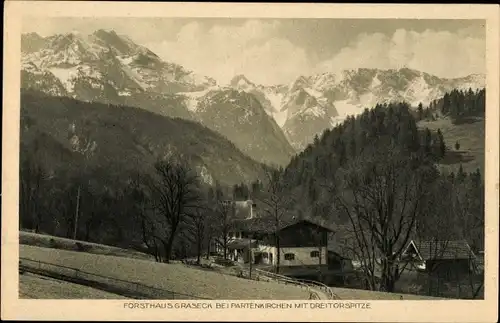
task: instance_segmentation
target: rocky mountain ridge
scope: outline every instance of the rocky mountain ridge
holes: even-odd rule
[[[163,115],[197,121],[220,133],[236,144],[239,149],[257,161],[269,164],[286,165],[295,152],[273,119],[265,113],[259,101],[254,100],[245,92],[219,87],[212,78],[199,75],[177,64],[164,61],[147,48],[136,44],[126,36],[119,35],[112,31],[99,30],[90,35],[71,33],[43,38],[33,33],[23,35],[21,83],[23,89],[35,90],[56,96],[66,96],[88,102],[97,102],[138,107]],[[231,120],[227,122],[229,115]]]
[[[294,153],[303,149],[321,132],[341,122],[349,115],[356,115],[378,103],[387,103],[393,101],[406,101],[415,107],[420,103],[425,105],[455,88],[482,88],[485,84],[485,75],[475,75],[454,79],[447,79],[407,68],[388,70],[363,68],[346,70],[336,74],[327,72],[308,76],[300,76],[288,84],[267,86],[254,83],[244,75],[236,75],[227,86],[222,86],[210,77],[199,75],[177,64],[164,61],[150,50],[113,31],[99,30],[88,36],[72,33],[44,38],[34,33],[22,35],[22,87],[39,90],[52,95],[73,97],[81,100],[137,106],[159,114],[198,121],[232,140],[239,148],[257,161],[282,165],[286,164]]]
[[[298,150],[302,149],[324,130],[342,122],[347,116],[361,114],[365,108],[370,108],[379,103],[387,103],[397,101],[405,101],[415,108],[421,103],[425,106],[453,89],[479,89],[485,87],[485,76],[476,74],[461,78],[451,79],[445,79],[426,73],[406,68],[389,70],[359,68],[357,69],[345,70],[338,74],[332,73],[323,73],[310,76],[300,76],[294,81],[287,85],[265,86],[254,84],[243,75],[236,76],[230,84],[235,88],[255,95],[262,103],[268,113],[273,116],[293,146]]]

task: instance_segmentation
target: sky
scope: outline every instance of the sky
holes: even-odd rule
[[[195,18],[37,18],[32,17],[23,21],[23,32],[36,32],[43,36],[76,31],[87,35],[98,29],[114,30],[119,34],[127,35],[136,42],[147,47],[165,60],[177,63],[197,73],[215,78],[220,84],[226,84],[234,75],[243,74],[253,82],[267,85],[289,83],[299,76],[327,72],[338,72],[343,69],[358,68],[378,68],[383,69],[408,67],[446,78],[461,77],[476,73],[485,73],[485,54],[486,48],[484,20],[335,19],[263,19]]]

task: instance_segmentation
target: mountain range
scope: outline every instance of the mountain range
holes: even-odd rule
[[[158,114],[196,121],[228,138],[240,150],[258,162],[285,166],[295,153],[305,148],[321,132],[341,122],[349,115],[356,115],[378,103],[393,101],[406,101],[415,107],[420,103],[425,105],[454,88],[483,88],[485,83],[484,75],[471,75],[461,78],[447,79],[406,68],[395,70],[367,69],[362,68],[343,71],[339,73],[323,73],[310,76],[299,76],[291,83],[271,86],[255,84],[244,75],[236,75],[227,86],[219,84],[211,77],[197,74],[176,63],[164,61],[152,51],[113,31],[98,30],[89,36],[73,33],[42,37],[35,33],[22,35],[22,67],[21,76],[22,88],[41,91],[50,95],[71,97],[78,100],[139,107]]]
[[[139,107],[165,116],[176,117],[197,121],[231,139],[239,149],[258,161],[272,164],[285,165],[295,152],[273,119],[265,113],[259,102],[245,93],[219,87],[212,78],[199,75],[177,64],[163,61],[155,53],[144,47],[136,44],[127,37],[118,35],[113,31],[99,30],[90,35],[83,35],[72,33],[43,38],[34,33],[23,35],[22,46],[22,88],[42,91],[51,95],[66,96],[81,100]]]
[[[398,70],[385,70],[360,68],[351,70],[344,70],[340,74],[324,73],[311,76],[300,76],[293,82],[287,85],[269,86],[256,85],[242,75],[237,76],[230,82],[231,87],[254,94],[266,110],[275,120],[282,129],[292,146],[299,151],[304,149],[306,145],[312,142],[315,135],[342,122],[348,115],[358,115],[366,108],[370,108],[379,103],[387,103],[393,101],[405,101],[415,108],[421,103],[426,106],[432,101],[441,97],[446,93],[454,89],[476,89],[483,88],[485,83],[484,75],[473,74],[463,78],[447,79],[437,77],[430,74],[406,68],[402,68]]]

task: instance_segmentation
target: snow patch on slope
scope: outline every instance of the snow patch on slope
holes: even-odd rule
[[[269,101],[270,102],[273,109],[276,112],[280,111],[282,106],[282,102],[284,95],[280,93],[266,92],[265,95],[266,97]]]
[[[60,80],[63,85],[68,92],[73,92],[74,88],[74,84],[73,84],[72,80],[78,76],[78,66],[74,66],[76,67],[66,68],[50,68],[49,71]]]
[[[364,94],[359,97],[359,105],[363,107],[364,108],[370,108],[378,103],[381,103],[375,94],[371,92],[369,92]]]
[[[125,64],[122,65],[124,73],[138,84],[143,90],[147,90],[150,86],[144,82],[140,74],[138,73],[127,65]]]
[[[201,166],[198,166],[197,169],[198,172],[200,177],[203,182],[209,185],[213,185],[214,183],[214,179],[208,170],[205,165]]]
[[[311,115],[317,117],[324,117],[326,113],[325,112],[321,107],[316,105],[316,106],[311,107],[307,108],[303,111],[303,114],[307,115]]]
[[[22,63],[22,70],[24,70],[33,74],[38,75],[43,75],[43,71],[38,68],[34,63],[29,61],[23,60]]]
[[[275,122],[277,123],[279,127],[283,127],[288,117],[288,112],[286,109],[282,109],[284,95],[281,93],[277,93],[269,91],[265,91],[265,96],[270,103],[273,111],[268,111],[266,108],[266,111],[270,116],[274,118]]]
[[[131,92],[129,91],[119,91],[118,94],[120,96],[131,96]]]
[[[412,106],[416,106],[420,103],[427,105],[433,100],[437,98],[432,94],[432,90],[422,76],[417,78],[408,86],[403,95],[404,99]]]
[[[287,109],[283,109],[276,112],[275,111],[272,115],[272,116],[277,124],[281,127],[283,127],[288,118],[288,111]]]
[[[116,57],[123,65],[127,65],[127,66],[133,61],[133,57],[129,56],[116,56]]]
[[[194,85],[199,86],[200,86],[211,83],[210,82],[210,80],[205,76],[194,73],[190,73],[186,78],[194,83]]]
[[[373,89],[380,86],[382,83],[378,77],[378,75],[375,75],[373,79],[370,87],[372,88],[370,89]]]
[[[218,86],[214,86],[201,91],[191,92],[181,92],[177,93],[185,97],[185,102],[187,109],[191,112],[196,112],[198,108],[198,104],[201,99],[211,91],[216,90],[220,89],[219,88]]]
[[[323,93],[320,92],[312,88],[304,88],[304,89],[308,94],[316,99],[318,103],[323,104],[321,105],[326,105],[328,100],[326,99],[328,98],[324,97]]]
[[[335,101],[335,108],[339,114],[335,117],[330,118],[330,123],[332,127],[343,122],[348,116],[355,116],[362,113],[365,110],[358,105],[359,104],[354,104],[349,100],[343,100],[339,101]]]

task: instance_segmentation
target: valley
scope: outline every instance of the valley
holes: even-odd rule
[[[237,277],[188,266],[181,261],[202,267],[203,258],[230,263],[231,270],[264,265],[274,269],[263,276],[290,283],[279,271],[303,267],[293,284],[303,281],[330,284],[346,297],[362,297],[342,287],[371,290],[367,299],[382,291],[392,293],[381,298],[401,298],[409,289],[421,297],[481,298],[481,273],[474,254],[484,252],[485,75],[477,74],[448,79],[413,69],[354,68],[295,76],[291,82],[280,84],[259,84],[238,73],[226,84],[163,58],[145,46],[111,30],[100,29],[88,35],[74,32],[43,37],[33,32],[22,36],[19,227],[34,234],[23,234],[22,256],[33,262],[51,259],[54,263],[111,275],[122,267],[121,280],[131,276],[151,285],[156,283],[178,294],[195,286],[199,297],[240,299],[245,297],[302,299],[311,296],[297,288],[254,280],[242,281],[243,271]],[[463,246],[475,269],[458,273],[456,278],[443,280],[415,259],[404,258],[411,241],[444,241]],[[26,285],[37,286],[40,299],[44,297],[43,288],[54,292],[56,282],[32,275],[23,276],[22,294],[30,298]],[[79,289],[68,282],[66,297],[112,298],[105,290]],[[400,278],[400,265],[415,267],[407,282]],[[113,259],[115,255],[134,255],[141,259]],[[334,232],[337,240],[331,245],[325,232]],[[223,289],[222,284],[237,284],[239,289]]]

